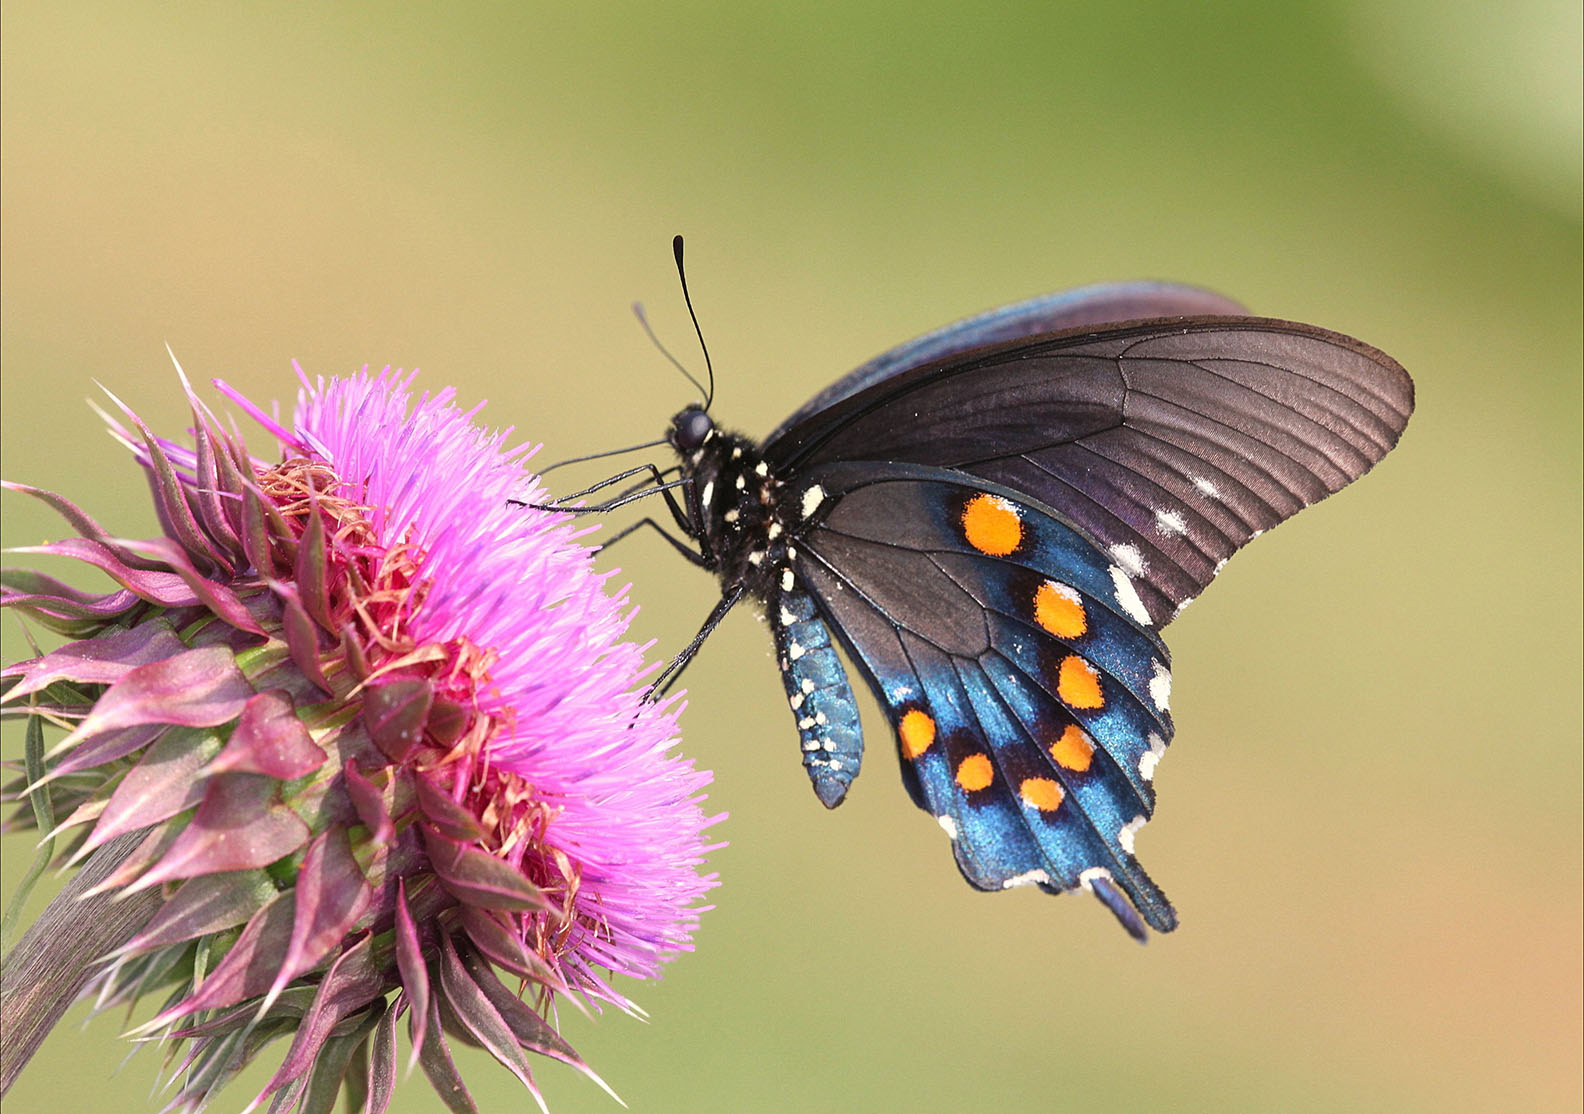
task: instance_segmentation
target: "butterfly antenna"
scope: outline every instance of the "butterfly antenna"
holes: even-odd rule
[[[683,238],[680,234],[673,238],[673,251],[685,301],[695,328],[706,363],[709,385],[703,410],[707,412],[712,402],[714,386],[713,369],[704,339],[691,300],[687,286],[683,258],[684,251]]]
[[[567,465],[623,454],[666,444],[666,439],[660,439],[628,447],[599,452],[578,457],[565,459],[554,463],[538,471],[538,475],[544,475],[551,471]]]
[[[707,393],[705,387],[663,345],[648,322],[642,303],[635,302],[632,307],[633,311],[639,322],[651,341],[666,359],[674,365],[685,378],[702,392]]]

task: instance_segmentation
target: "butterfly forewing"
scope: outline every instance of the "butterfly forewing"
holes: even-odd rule
[[[1200,592],[1234,551],[1251,538],[1358,477],[1394,445],[1412,409],[1412,385],[1398,364],[1366,345],[1313,327],[1255,318],[1209,318],[1138,323],[992,347],[895,374],[788,428],[764,450],[777,473],[804,472],[835,462],[908,462],[956,469],[1028,494],[1086,530],[1136,583],[1143,618],[1159,627]]]
[[[1046,334],[1114,322],[1180,316],[1243,315],[1242,305],[1216,293],[1189,286],[1154,281],[1097,285],[1047,294],[971,316],[898,345],[861,365],[806,403],[765,440],[774,443],[784,431],[851,395],[901,372],[989,345],[1022,340]]]

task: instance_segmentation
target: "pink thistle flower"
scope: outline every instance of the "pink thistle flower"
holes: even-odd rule
[[[282,462],[263,465],[189,391],[195,422],[192,448],[153,436],[133,414],[111,427],[147,470],[164,537],[138,542],[111,538],[64,498],[10,483],[59,509],[81,536],[23,551],[76,557],[108,573],[121,589],[95,597],[28,570],[6,570],[2,602],[71,640],[59,649],[4,669],[6,714],[29,719],[24,776],[5,791],[20,807],[9,824],[69,838],[62,856],[85,867],[9,958],[10,977],[65,960],[75,983],[41,983],[35,998],[67,997],[86,985],[104,1007],[165,991],[164,1009],[134,1034],[182,1051],[174,1106],[198,1110],[272,1038],[291,1040],[281,1066],[260,1095],[275,1110],[318,1108],[343,1087],[353,1108],[384,1111],[395,1087],[397,1021],[405,1014],[415,1059],[452,1110],[472,1110],[446,1038],[484,1046],[540,1099],[525,1051],[561,1060],[595,1077],[552,1024],[557,996],[632,1008],[607,974],[647,978],[690,945],[708,888],[702,792],[710,777],[675,755],[677,704],[644,701],[642,649],[622,640],[630,615],[621,592],[609,594],[564,516],[532,508],[543,492],[504,433],[484,433],[445,391],[413,397],[411,375],[386,372],[310,382],[304,383],[290,429],[219,385],[282,443]],[[8,1032],[49,1028],[44,1006],[8,1003]],[[46,722],[69,730],[46,751]]]

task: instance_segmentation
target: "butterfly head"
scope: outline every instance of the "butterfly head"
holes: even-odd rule
[[[666,438],[683,457],[691,457],[699,451],[716,430],[713,420],[701,406],[690,405],[674,416]]]

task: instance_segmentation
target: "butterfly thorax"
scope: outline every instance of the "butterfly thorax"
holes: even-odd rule
[[[681,459],[688,515],[708,568],[717,573],[726,585],[742,584],[756,597],[768,601],[789,558],[786,523],[796,520],[781,505],[790,495],[774,474],[750,438],[715,427],[698,408],[688,408],[675,417],[669,439]]]

